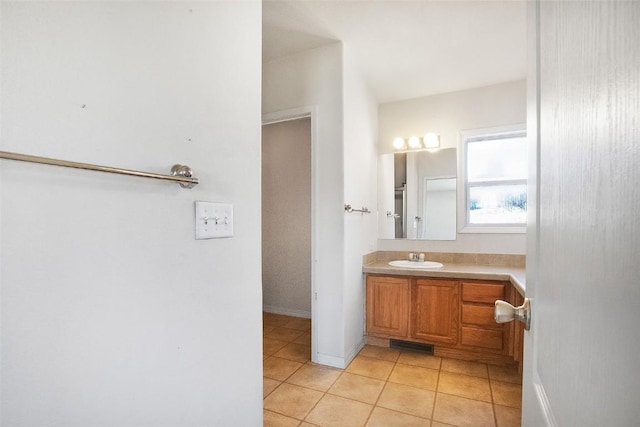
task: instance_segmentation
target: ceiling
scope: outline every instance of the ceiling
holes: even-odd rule
[[[380,104],[383,103],[524,79],[526,70],[526,0],[436,0],[405,1],[399,0],[276,0],[264,0],[263,5],[263,60],[268,60],[339,41],[354,55],[362,73]]]

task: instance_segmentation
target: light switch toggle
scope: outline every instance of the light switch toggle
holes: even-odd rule
[[[205,225],[208,225],[208,221],[213,221],[215,225],[222,224],[229,224],[229,218],[227,217],[222,218],[216,217],[208,217],[206,216],[202,218],[204,221]]]
[[[228,237],[233,237],[233,204],[223,203],[195,201],[195,228],[196,240]]]

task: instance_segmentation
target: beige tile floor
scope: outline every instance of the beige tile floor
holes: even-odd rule
[[[307,426],[376,427],[412,426],[437,427],[465,426],[480,427],[505,427],[520,426],[521,378],[515,369],[453,359],[437,357],[409,351],[369,346],[365,346],[345,370],[336,369],[310,363],[311,320],[268,313],[264,313],[264,384],[264,427]]]

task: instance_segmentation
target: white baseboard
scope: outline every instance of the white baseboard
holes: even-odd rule
[[[341,357],[334,356],[318,353],[317,358],[314,362],[315,363],[341,369],[343,369],[347,366],[345,363],[345,359]]]
[[[346,357],[345,360],[345,367],[353,360],[362,349],[363,348],[365,344],[364,337],[363,338],[352,350]]]
[[[309,311],[292,309],[267,305],[263,305],[263,311],[265,312],[285,315],[310,319],[311,319],[311,312]]]
[[[365,345],[364,340],[362,340],[359,344],[355,346],[349,354],[345,357],[340,357],[334,356],[318,353],[317,358],[314,362],[320,364],[332,367],[341,369],[345,369]]]

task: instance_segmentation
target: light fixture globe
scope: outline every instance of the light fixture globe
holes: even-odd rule
[[[417,136],[413,136],[409,138],[408,142],[409,148],[414,149],[420,148],[421,147],[421,143],[419,138]]]
[[[424,135],[423,139],[425,147],[426,148],[438,148],[440,145],[440,136],[434,133],[428,133]]]
[[[404,139],[400,137],[396,137],[393,141],[393,146],[395,149],[400,150],[405,148],[405,143]]]

